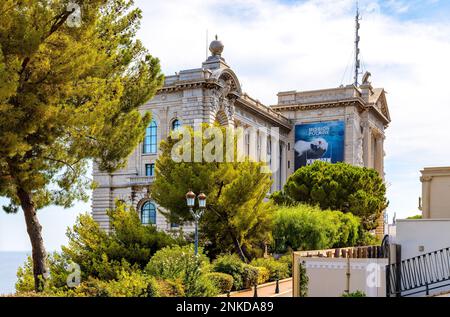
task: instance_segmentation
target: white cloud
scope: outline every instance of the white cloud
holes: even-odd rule
[[[140,1],[136,2],[144,11],[142,29],[139,35],[153,54],[161,59],[163,70],[169,75],[179,70],[199,67],[205,58],[205,31],[209,29],[210,39],[216,32],[225,45],[224,57],[238,75],[246,92],[267,104],[275,104],[277,92],[287,90],[305,90],[339,86],[353,47],[354,20],[352,11],[354,0],[313,0],[296,3],[283,3],[267,0],[233,1],[183,1],[179,0],[163,1]],[[360,2],[363,15],[361,32],[362,40],[361,44],[364,63],[372,73],[373,84],[387,89],[390,108],[393,121],[387,132],[386,149],[386,169],[389,186],[390,212],[402,217],[417,213],[417,198],[420,194],[419,170],[425,166],[448,165],[449,148],[450,91],[447,87],[447,76],[450,72],[450,24],[401,21],[385,15],[382,8],[388,8],[391,13],[403,13],[412,8],[409,1],[392,0],[385,2],[369,0]],[[351,82],[347,77],[345,83]]]

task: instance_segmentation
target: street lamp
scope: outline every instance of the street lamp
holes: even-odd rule
[[[204,193],[200,193],[197,198],[198,198],[199,209],[196,211],[194,211],[195,202],[196,194],[191,191],[189,191],[186,195],[186,199],[187,205],[189,208],[190,212],[194,219],[195,223],[195,254],[197,257],[198,253],[198,223],[206,207],[206,196]]]

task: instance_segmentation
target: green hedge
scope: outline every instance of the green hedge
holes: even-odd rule
[[[260,267],[256,266],[257,272],[258,270],[257,280],[257,284],[260,285],[265,283],[270,280],[270,271],[265,267]]]
[[[238,290],[242,289],[244,285],[244,281],[243,277],[244,273],[244,267],[245,265],[236,254],[226,254],[220,256],[214,261],[212,265],[215,272],[225,273],[231,275],[233,278],[233,289]]]
[[[269,278],[268,276],[267,280],[274,281],[278,278],[280,279],[284,279],[290,277],[290,272],[288,264],[284,262],[275,260],[274,258],[261,258],[257,259],[254,259],[251,263],[251,265],[258,267],[264,267],[268,272]]]
[[[352,214],[328,210],[321,210],[320,208],[307,205],[299,205],[291,207],[282,207],[275,212],[273,229],[274,245],[275,252],[284,253],[290,249],[297,250],[311,250],[353,246],[357,244],[360,236],[361,228],[360,219]]]
[[[233,290],[247,289],[253,287],[255,283],[259,285],[275,279],[279,273],[280,279],[289,277],[291,275],[289,265],[286,261],[278,261],[272,258],[266,259],[262,258],[253,260],[250,264],[243,263],[238,256],[233,254],[227,254],[218,257],[212,264],[213,270],[217,272],[225,273],[233,277]]]
[[[219,290],[221,294],[229,292],[232,289],[234,280],[232,276],[228,274],[224,273],[216,272],[211,272],[213,273],[208,273],[204,276],[209,279],[210,279],[217,289]]]
[[[252,265],[243,264],[243,288],[246,289],[253,287],[254,285],[258,283],[259,272],[258,268],[251,266]]]

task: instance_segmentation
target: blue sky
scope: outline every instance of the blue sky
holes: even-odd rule
[[[349,61],[352,53],[354,36],[354,0],[309,0],[305,1],[271,0],[224,1],[216,0],[179,0],[161,1],[137,0],[136,4],[143,9],[143,20],[139,36],[152,54],[160,58],[163,71],[168,75],[183,69],[197,68],[205,58],[206,29],[210,39],[217,33],[225,45],[223,56],[237,74],[245,91],[267,105],[276,104],[276,94],[280,91],[328,88],[350,83]],[[448,145],[450,110],[450,93],[447,76],[450,72],[450,23],[448,17],[450,10],[450,1],[444,0],[361,0],[360,5],[363,19],[361,29],[361,52],[365,68],[371,72],[373,86],[385,87],[393,121],[387,130],[385,167],[388,186],[389,210],[390,219],[395,212],[399,218],[418,214],[417,203],[421,188],[419,172],[424,166],[449,166],[450,149]],[[46,208],[38,213],[43,226],[44,241],[49,250],[56,250],[66,242],[65,235],[67,227],[73,224],[78,213],[90,211],[90,203],[79,203],[67,211],[57,207]],[[0,250],[30,250],[22,213],[8,216],[0,211]],[[5,199],[0,199],[1,204],[7,203]]]

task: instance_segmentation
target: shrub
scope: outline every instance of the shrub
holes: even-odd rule
[[[289,253],[282,256],[278,259],[278,262],[282,263],[287,266],[288,271],[288,277],[291,277],[292,275],[292,261],[293,263],[292,253]]]
[[[182,246],[183,247],[176,245],[171,247],[167,247],[160,250],[151,258],[146,267],[145,271],[151,275],[155,276],[162,279],[172,279],[181,278],[187,273],[185,272],[198,268],[207,271],[209,262],[208,258],[199,249],[199,254],[197,258],[194,253],[194,249],[192,245]]]
[[[304,265],[300,265],[299,270],[299,282],[298,280],[300,287],[300,297],[307,297],[308,293],[308,291],[309,277],[308,277],[306,269]]]
[[[233,290],[240,290],[244,285],[243,277],[245,264],[240,259],[237,255],[233,254],[227,254],[218,257],[213,263],[213,270],[216,272],[225,273],[231,275],[233,278]]]
[[[243,269],[243,273],[242,277],[243,281],[243,288],[245,289],[253,287],[254,285],[258,283],[258,268],[245,264]]]
[[[257,273],[257,283],[258,285],[263,284],[268,281],[269,281],[270,277],[270,272],[267,268],[263,267],[257,267],[256,265]]]
[[[275,281],[277,278],[282,279],[290,277],[288,264],[280,261],[278,261],[273,258],[259,258],[259,259],[252,260],[251,265],[258,267],[263,267],[267,269],[269,276],[268,280]]]
[[[141,272],[135,272],[129,273],[126,271],[122,271],[120,274],[119,279],[100,283],[104,283],[104,287],[109,297],[154,297],[158,296],[157,288],[157,284],[154,278],[150,276],[142,274]]]
[[[342,297],[366,297],[366,294],[364,292],[357,290],[357,291],[350,293],[346,293],[342,294]]]
[[[29,255],[28,257],[23,266],[24,267],[19,267],[16,276],[17,274],[17,280],[15,286],[16,292],[21,293],[33,292],[35,290],[34,281],[32,258]]]
[[[232,276],[226,273],[212,272],[213,273],[208,273],[207,272],[206,277],[212,281],[215,286],[219,291],[221,294],[229,292],[232,289],[234,280]]]
[[[365,231],[361,229],[359,235],[359,237],[357,245],[370,246],[377,245],[381,245],[381,240],[374,234],[370,232]]]
[[[68,266],[71,262],[66,255],[55,252],[48,254],[46,261],[51,274],[49,276],[45,281],[44,288],[46,290],[61,288],[67,290],[66,284],[68,275],[72,273],[71,271],[67,270]],[[33,265],[32,258],[29,256],[22,267],[19,267],[17,273],[17,280],[15,286],[17,292],[30,292],[34,291],[34,286]]]
[[[176,280],[172,280],[168,279],[170,280],[158,280],[156,281],[157,285],[157,289],[158,297],[185,297],[184,287],[183,286],[182,281],[178,279]]]
[[[339,247],[354,246],[358,241],[358,234],[361,226],[358,218],[350,214],[343,214],[343,212],[327,210],[324,211],[319,208],[306,205],[299,205],[291,207],[282,207],[275,213],[273,234],[275,243],[275,250],[278,252],[285,252],[289,249],[300,250],[306,250],[325,249],[335,247]]]
[[[185,296],[189,297],[196,296],[213,296],[219,292],[211,282],[202,276],[209,271],[209,260],[200,250],[198,256],[195,256],[193,246],[191,245],[181,247],[177,245],[164,248],[155,253],[147,265],[145,271],[151,275],[161,279],[180,279],[184,288]]]
[[[89,277],[86,281],[82,282],[76,289],[75,292],[76,296],[83,297],[107,297],[110,295],[109,294],[106,287],[107,282],[99,280],[100,279]]]

